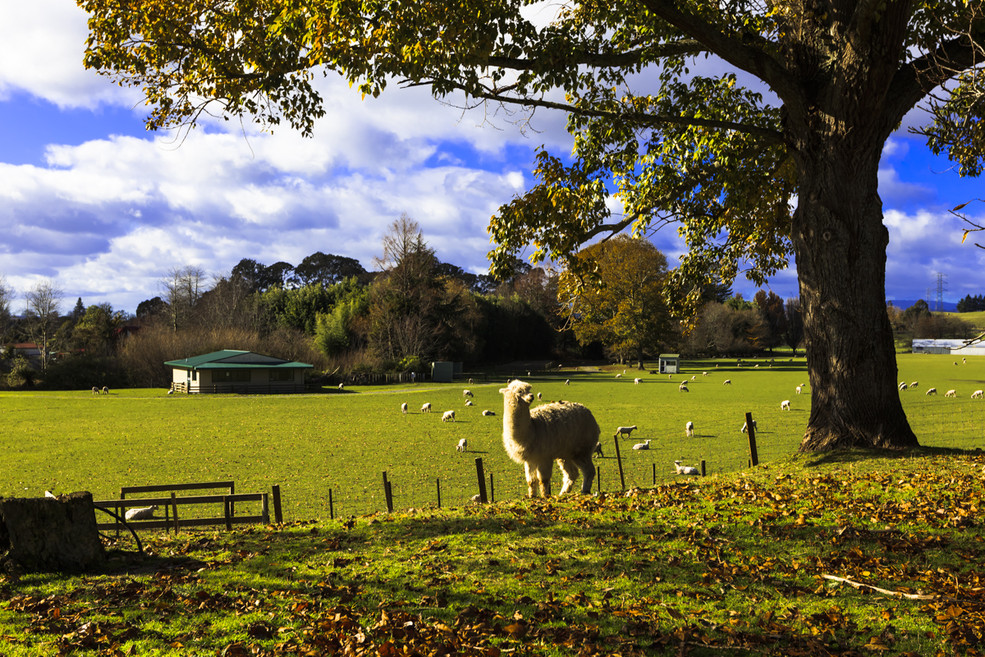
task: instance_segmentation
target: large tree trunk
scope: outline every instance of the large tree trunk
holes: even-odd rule
[[[894,341],[885,301],[885,272],[888,232],[882,221],[882,205],[877,190],[877,174],[882,142],[877,138],[851,138],[851,129],[844,140],[828,148],[815,147],[809,159],[800,158],[801,174],[799,204],[794,216],[792,235],[798,270],[812,404],[808,425],[799,450],[804,453],[854,447],[903,449],[919,445],[900,404]]]

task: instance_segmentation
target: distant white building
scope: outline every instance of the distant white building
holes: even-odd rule
[[[961,339],[912,339],[912,353],[919,353],[942,354],[951,354],[957,356],[985,356],[985,343],[978,343],[972,346],[965,346],[967,340]]]

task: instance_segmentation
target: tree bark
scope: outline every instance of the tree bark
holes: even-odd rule
[[[799,449],[802,453],[848,448],[902,449],[918,446],[917,438],[910,427],[899,399],[894,339],[885,302],[885,272],[888,231],[882,222],[882,206],[877,189],[877,176],[882,140],[849,138],[829,141],[827,149],[816,145],[809,160],[802,159],[799,203],[793,219],[792,234],[799,278],[812,406],[808,425]]]
[[[106,557],[97,530],[92,495],[87,492],[77,492],[54,499],[46,498],[0,498],[0,550],[7,550],[2,562],[10,561],[27,571],[82,572],[97,569],[105,565]]]

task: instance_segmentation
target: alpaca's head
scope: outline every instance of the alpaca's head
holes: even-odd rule
[[[500,394],[504,394],[504,398],[508,405],[515,406],[522,402],[529,406],[535,397],[531,392],[531,386],[527,383],[519,380],[515,380],[509,383],[507,387],[499,390]]]

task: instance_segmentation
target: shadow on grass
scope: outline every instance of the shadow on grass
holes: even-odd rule
[[[903,459],[945,457],[982,455],[981,448],[967,449],[940,447],[921,447],[908,450],[865,450],[861,449],[841,450],[817,454],[804,455],[806,467],[819,467],[832,465],[858,463],[867,461],[882,460],[890,461]]]

